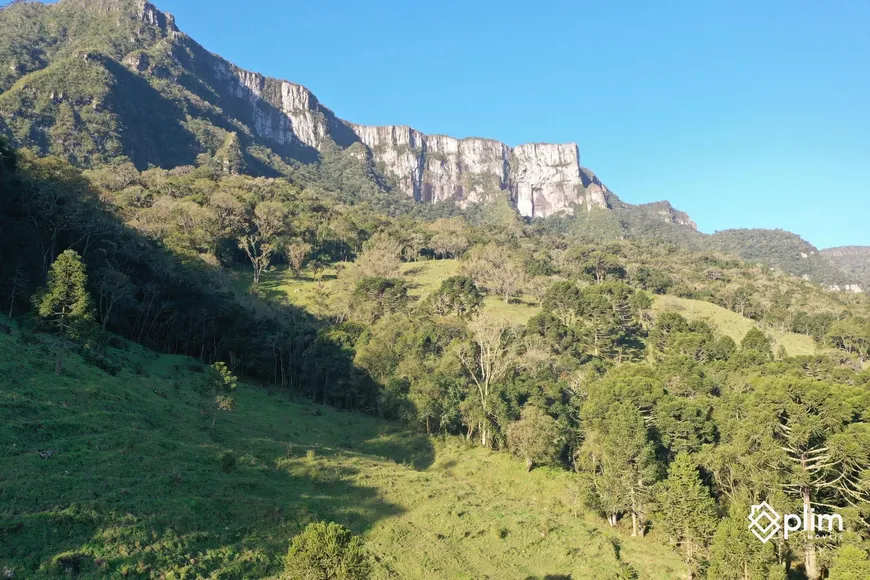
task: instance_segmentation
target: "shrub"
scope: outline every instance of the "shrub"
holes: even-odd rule
[[[234,471],[237,461],[235,456],[230,452],[226,452],[221,455],[220,460],[221,468],[225,473],[229,473]]]

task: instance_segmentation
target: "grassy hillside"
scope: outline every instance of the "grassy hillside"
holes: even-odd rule
[[[109,351],[110,358],[120,369],[114,377],[72,355],[61,378],[54,375],[47,338],[14,331],[12,336],[0,335],[0,430],[0,564],[16,577],[101,577],[232,578],[267,577],[277,572],[290,538],[311,520],[335,520],[362,534],[378,561],[377,578],[626,578],[633,568],[641,578],[674,578],[683,566],[655,535],[639,541],[582,514],[573,473],[543,469],[527,474],[523,465],[505,455],[466,446],[461,439],[430,439],[408,433],[395,424],[294,401],[260,388],[240,385],[237,412],[220,414],[212,433],[208,398],[196,390],[202,367],[191,359],[156,354],[134,345]],[[235,466],[227,471],[224,456],[235,457]]]
[[[305,271],[297,278],[289,269],[276,269],[265,274],[261,280],[259,288],[267,297],[289,301],[292,305],[307,309],[315,314],[322,315],[329,311],[323,307],[321,300],[328,300],[335,292],[336,268],[332,266],[315,275],[310,271]],[[460,269],[460,261],[447,259],[404,263],[402,267],[404,278],[410,286],[409,295],[422,300],[439,287],[442,280],[458,274]],[[498,296],[487,296],[485,303],[485,310],[503,317],[516,324],[523,324],[539,311],[539,307],[531,297],[521,296],[510,304],[506,303]],[[250,272],[247,268],[234,272],[236,290],[252,290]]]
[[[654,306],[654,312],[658,313],[670,311],[677,312],[690,320],[702,320],[708,323],[720,332],[734,339],[739,344],[753,326],[760,328],[768,335],[774,339],[773,347],[775,352],[783,345],[790,356],[816,355],[817,347],[812,337],[789,332],[783,332],[761,326],[755,322],[734,312],[707,302],[680,298],[670,295],[657,297]]]
[[[811,355],[817,353],[817,346],[809,336],[768,328],[737,313],[708,302],[667,295],[655,297],[653,312],[657,314],[668,311],[678,312],[691,320],[703,320],[739,343],[752,327],[759,327],[775,340],[774,349],[778,350],[781,344],[791,356]],[[290,270],[274,270],[263,277],[260,287],[269,297],[286,300],[295,305],[319,314],[326,313],[318,304],[318,294],[328,298],[332,293],[335,280],[335,269],[331,268],[318,275],[317,281],[309,271],[296,279]],[[441,280],[457,274],[459,270],[459,260],[438,260],[403,264],[404,274],[412,289],[409,293],[413,296],[423,299],[440,285]],[[522,297],[516,302],[508,304],[496,296],[488,296],[484,307],[486,311],[503,316],[515,324],[523,324],[541,310],[529,297]],[[237,288],[249,288],[250,273],[246,271],[236,271]]]

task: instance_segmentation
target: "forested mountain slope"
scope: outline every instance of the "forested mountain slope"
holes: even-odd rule
[[[10,367],[0,388],[8,402],[11,451],[1,458],[4,473],[18,474],[4,493],[3,532],[14,549],[0,564],[26,573],[121,573],[142,577],[172,571],[237,578],[281,573],[281,557],[294,534],[309,520],[330,519],[363,534],[376,569],[414,578],[422,565],[450,579],[467,569],[495,575],[667,578],[677,574],[665,542],[676,548],[682,571],[726,579],[732,553],[750,559],[763,578],[788,569],[814,580],[837,566],[870,567],[863,509],[870,458],[867,422],[870,307],[865,296],[827,291],[815,284],[715,253],[694,252],[659,242],[587,243],[582,234],[553,233],[546,222],[525,223],[504,198],[448,218],[384,214],[368,203],[345,204],[335,190],[296,182],[228,174],[215,165],[139,171],[129,162],[82,173],[63,160],[18,152],[0,146],[0,298],[19,324],[0,325]],[[843,511],[850,533],[834,543],[820,540],[761,550],[742,541],[745,498],[765,498],[790,507],[803,498],[792,491],[807,473],[795,472],[790,427],[825,420],[817,436],[832,467],[817,473],[808,495],[819,509]],[[351,433],[348,450],[404,459],[413,470],[369,472],[363,457],[333,453],[343,420],[330,415],[328,435],[277,400],[287,395],[400,422],[408,430],[378,438]],[[245,475],[241,489],[263,499],[263,511],[236,512],[228,494],[226,507],[202,503],[187,481],[227,490],[222,468]],[[64,479],[90,473],[83,465],[97,463],[111,486],[106,492],[90,478],[64,487],[43,470],[63,460]],[[130,481],[114,470],[139,460],[152,476],[157,456],[175,470],[161,477]],[[273,399],[246,389],[227,395],[215,372],[259,383],[277,393]],[[676,509],[697,513],[690,551],[667,516]],[[110,331],[167,353],[199,359],[159,359],[110,335]],[[139,411],[146,438],[117,439],[119,416],[139,434]],[[65,533],[55,543],[35,542],[45,521]],[[56,313],[57,298],[73,298],[74,324]],[[317,500],[311,485],[334,489],[342,499]],[[381,500],[409,509],[379,519]],[[284,442],[294,445],[286,464],[275,455]],[[51,505],[42,500],[44,481],[52,484]],[[269,486],[300,490],[292,500]],[[159,371],[148,360],[178,361]],[[413,563],[397,552],[411,548]]]
[[[581,166],[577,145],[534,144],[513,149],[492,140],[427,136],[407,127],[366,127],[340,119],[303,86],[248,72],[209,52],[178,29],[172,16],[141,0],[63,0],[53,5],[19,1],[0,10],[0,129],[17,145],[65,157],[81,168],[94,168],[128,159],[139,169],[212,164],[229,173],[290,177],[297,182],[325,184],[344,192],[345,200],[380,200],[382,209],[394,213],[408,210],[406,199],[449,207],[462,206],[503,195],[525,216],[577,215],[568,227],[597,240],[664,239],[688,248],[720,250],[841,288],[859,281],[855,275],[816,257],[817,250],[791,234],[769,230],[733,230],[710,237],[698,233],[689,216],[664,202],[634,206],[620,200],[589,170]]]
[[[580,163],[577,146],[537,145],[509,148],[492,140],[424,136],[406,127],[367,128],[342,121],[302,87],[244,71],[205,50],[177,29],[172,18],[143,0],[63,0],[53,5],[18,1],[0,11],[0,132],[0,188],[0,571],[6,577],[323,577],[333,560],[348,580],[368,578],[520,578],[865,579],[870,572],[870,298],[830,287],[851,280],[797,235],[775,230],[730,230],[707,237],[666,201],[639,207],[622,202]],[[746,528],[749,507],[763,500],[785,513],[841,514],[843,534],[799,532],[763,545]]]
[[[848,246],[846,247],[830,248],[821,251],[822,256],[841,270],[850,274],[861,284],[864,289],[870,288],[870,247],[862,246]]]

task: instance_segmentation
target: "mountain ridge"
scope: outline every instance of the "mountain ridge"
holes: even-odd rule
[[[537,142],[511,147],[499,141],[484,137],[457,138],[441,134],[425,134],[408,125],[367,126],[344,120],[322,103],[308,87],[288,80],[278,79],[241,68],[203,47],[176,26],[174,17],[144,0],[62,0],[53,6],[34,2],[16,3],[37,7],[58,19],[71,11],[78,13],[66,39],[71,39],[83,30],[88,33],[95,23],[81,23],[89,16],[95,20],[116,17],[104,24],[133,33],[125,42],[101,42],[87,50],[107,50],[108,55],[139,76],[173,79],[183,85],[183,77],[193,69],[200,77],[212,77],[208,91],[218,98],[210,102],[249,129],[251,137],[278,149],[279,156],[307,162],[315,161],[330,141],[344,149],[358,143],[365,144],[372,164],[393,180],[398,190],[419,201],[434,203],[451,199],[461,206],[488,198],[494,192],[507,190],[520,213],[528,217],[545,217],[561,213],[572,214],[575,207],[612,209],[607,199],[615,196],[591,171],[581,165],[577,143],[556,144]],[[655,214],[663,220],[695,228],[688,216],[675,210],[662,212],[658,206]],[[14,64],[10,67],[18,73],[16,81],[43,67]],[[22,137],[23,130],[7,129],[16,144],[29,146],[29,135]],[[192,160],[186,157],[184,163],[137,161],[137,166],[187,164]],[[12,91],[17,87],[0,81],[0,87]],[[52,100],[65,95],[51,90]],[[209,94],[198,95],[209,103]],[[37,128],[49,123],[37,120]]]
[[[382,192],[398,192],[423,203],[451,202],[461,207],[506,194],[520,214],[527,217],[583,216],[599,209],[608,213],[610,237],[648,237],[668,239],[702,249],[723,250],[840,288],[859,282],[859,278],[828,260],[815,257],[816,247],[766,230],[739,230],[740,234],[701,234],[689,216],[666,201],[635,205],[624,202],[582,163],[577,143],[527,143],[513,147],[491,138],[425,134],[408,125],[361,125],[342,119],[305,85],[246,70],[203,47],[176,26],[175,18],[146,0],[63,0],[53,5],[32,1],[16,2],[0,10],[0,132],[10,135],[14,144],[65,157],[80,167],[100,166],[126,156],[142,171],[151,165],[166,168],[200,164],[226,155],[226,144],[231,142],[244,162],[238,169],[257,175],[284,176],[292,163],[312,164],[332,155],[349,156]],[[773,236],[783,245],[759,254],[757,240]]]

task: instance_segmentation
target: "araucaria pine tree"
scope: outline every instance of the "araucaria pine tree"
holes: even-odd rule
[[[237,385],[237,379],[224,362],[217,362],[209,367],[207,373],[207,389],[215,396],[214,403],[212,429],[214,428],[216,422],[216,418],[219,411],[233,411],[235,408],[235,401],[231,395]]]
[[[55,260],[50,269],[45,290],[36,296],[36,305],[39,316],[48,322],[53,328],[58,338],[55,373],[59,375],[62,369],[64,353],[70,341],[80,338],[87,323],[91,318],[89,296],[86,289],[87,279],[86,271],[79,255],[73,250],[66,250]]]
[[[656,523],[657,527],[661,529],[682,554],[687,567],[687,579],[692,580],[698,577],[700,565],[705,558],[706,549],[716,529],[717,523],[717,511],[715,501],[706,487],[700,479],[697,468],[690,455],[681,452],[670,466],[667,480],[662,483],[659,490]]]

